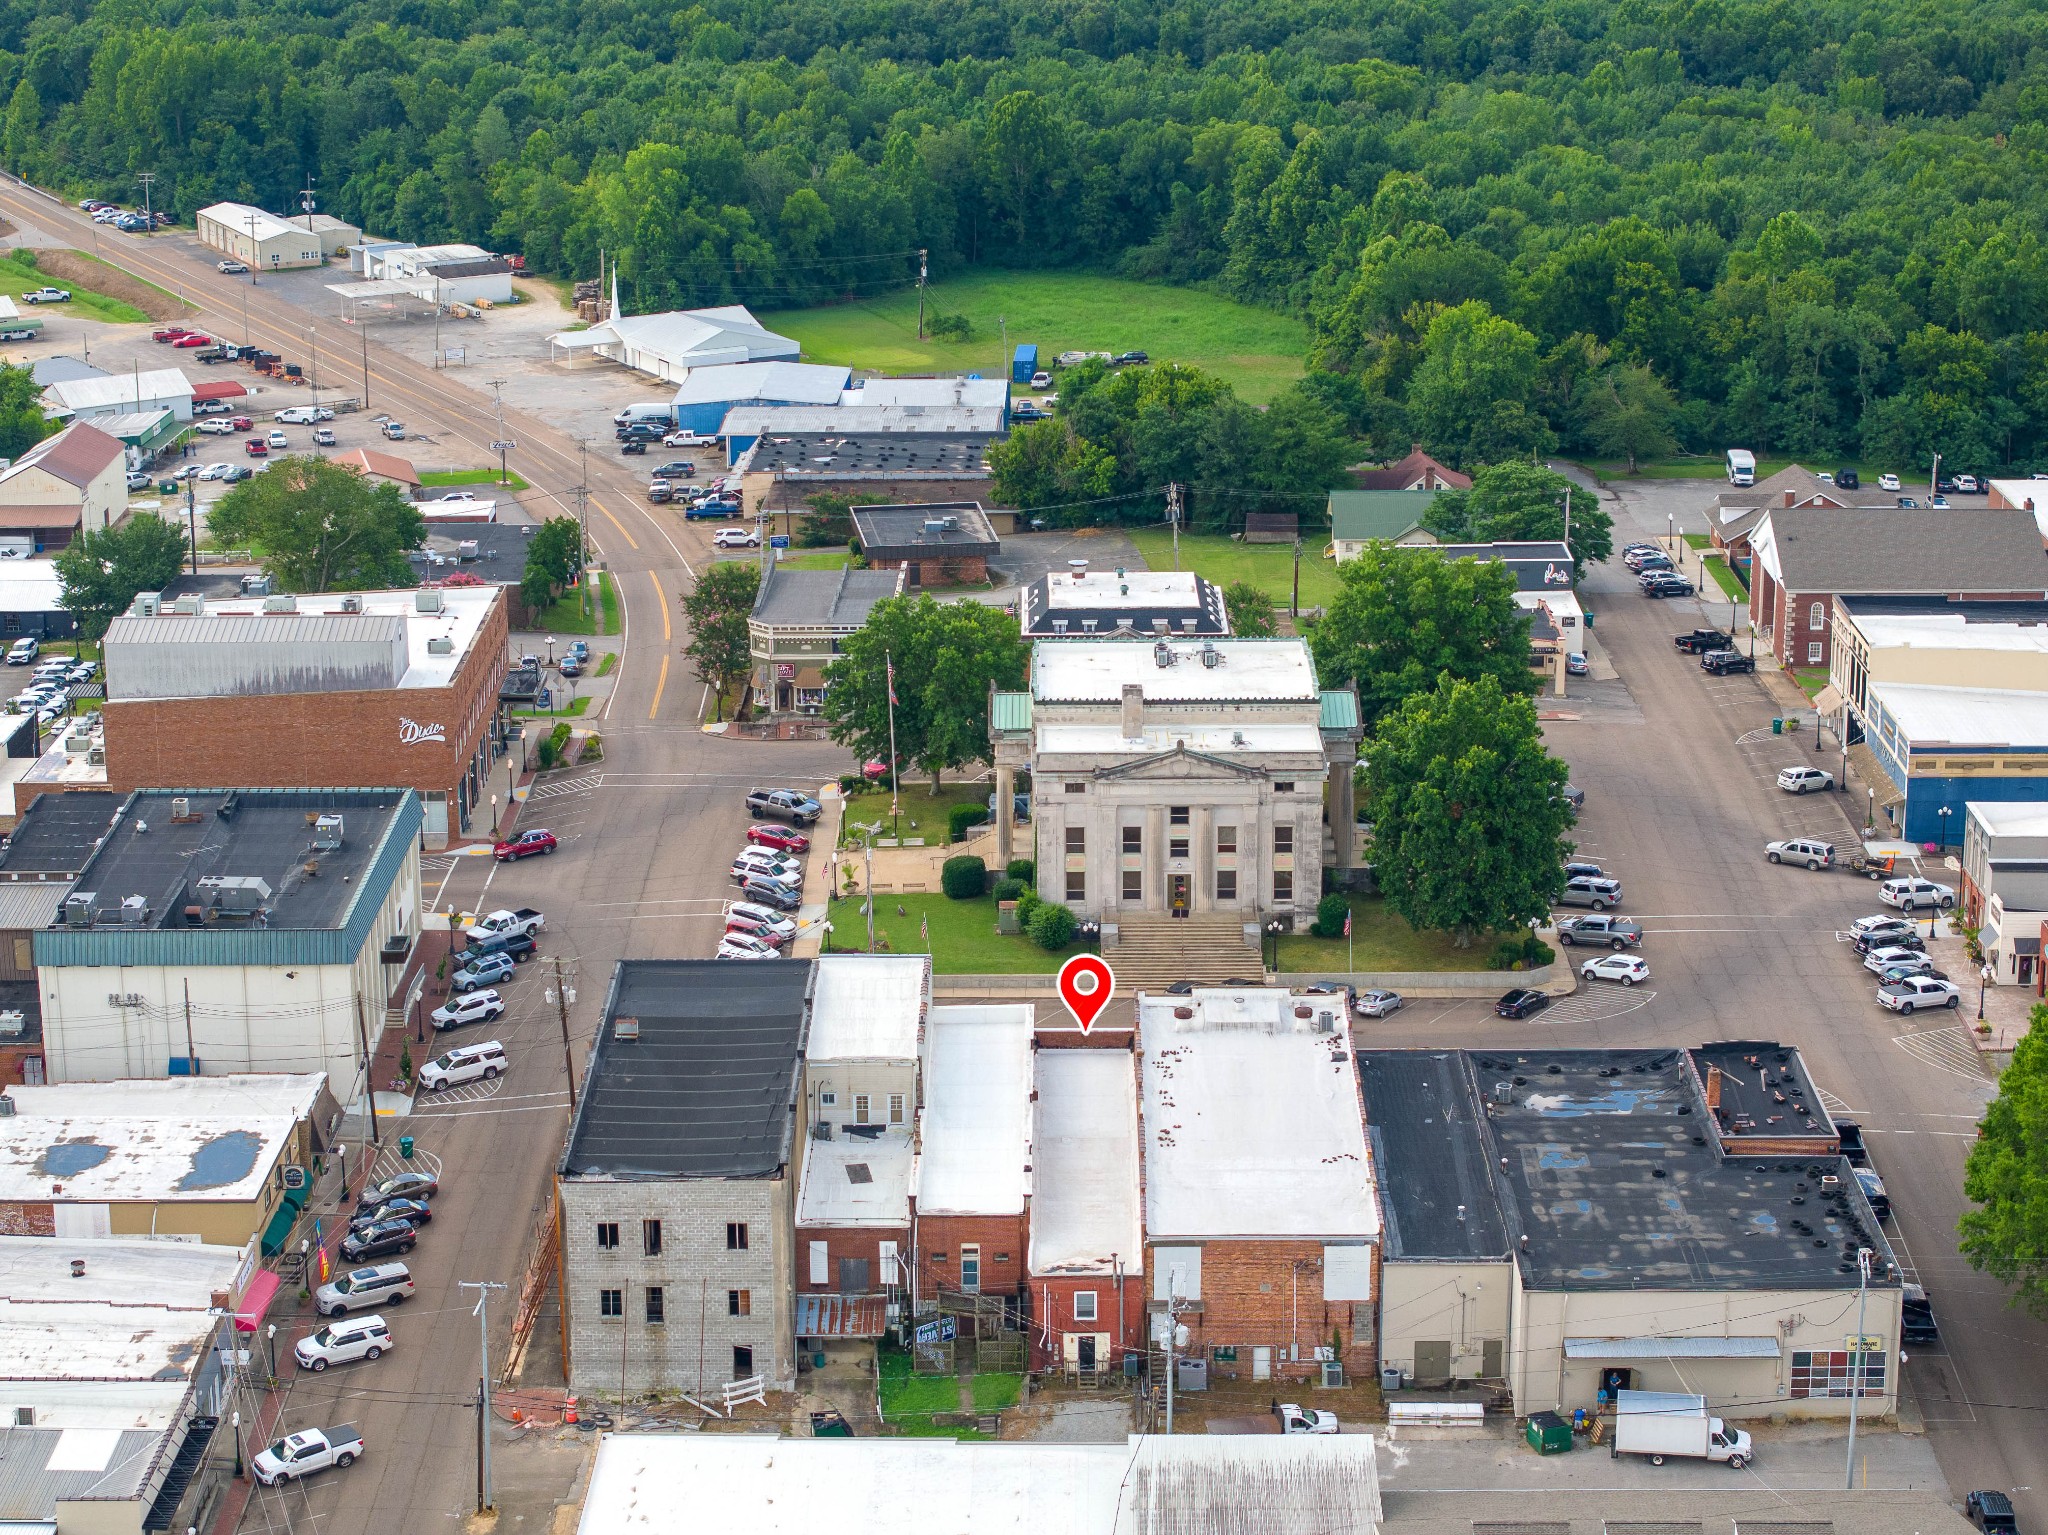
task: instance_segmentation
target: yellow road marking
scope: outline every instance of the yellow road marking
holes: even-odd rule
[[[650,721],[656,717],[664,691],[671,658],[664,654],[655,692],[649,711]]]
[[[650,578],[656,586],[658,603],[663,621],[665,642],[672,639],[671,617],[666,601],[666,596],[658,573],[650,570]]]
[[[593,495],[590,500],[613,525],[627,541],[636,552],[640,546],[628,529]]]

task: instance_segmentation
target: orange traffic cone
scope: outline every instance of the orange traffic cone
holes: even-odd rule
[[[577,1398],[571,1394],[566,1400],[564,1421],[568,1424],[575,1424],[579,1422]]]

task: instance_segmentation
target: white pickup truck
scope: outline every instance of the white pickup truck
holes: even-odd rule
[[[477,920],[469,931],[472,942],[486,938],[498,938],[536,935],[544,929],[544,913],[532,908],[521,908],[516,910],[502,909],[491,913]]]
[[[348,1467],[364,1452],[363,1441],[356,1427],[350,1424],[323,1429],[307,1429],[290,1434],[272,1443],[254,1457],[253,1467],[257,1480],[268,1488],[332,1467]]]

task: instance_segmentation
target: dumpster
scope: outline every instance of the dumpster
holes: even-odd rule
[[[1570,1423],[1557,1413],[1547,1411],[1531,1414],[1526,1426],[1525,1437],[1530,1447],[1541,1455],[1569,1452],[1572,1448],[1572,1429]]]

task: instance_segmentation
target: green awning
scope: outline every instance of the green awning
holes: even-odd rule
[[[279,1205],[263,1232],[261,1240],[261,1252],[263,1257],[275,1257],[282,1252],[298,1219],[300,1212],[299,1207],[287,1201]]]

